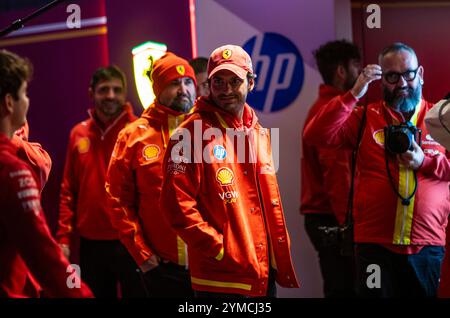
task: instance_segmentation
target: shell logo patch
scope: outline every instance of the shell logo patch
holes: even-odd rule
[[[180,74],[182,76],[186,75],[185,74],[185,67],[182,65],[178,65],[177,67],[176,65],[176,69],[179,75]]]
[[[160,149],[157,145],[153,144],[151,144],[144,147],[142,153],[143,151],[143,156],[147,161],[156,159],[158,158],[160,153]]]
[[[89,138],[85,137],[79,139],[77,147],[80,154],[82,154],[87,153],[90,147],[90,142]]]
[[[224,167],[220,168],[216,171],[216,179],[221,186],[225,186],[232,185],[235,177],[233,172],[231,169]]]
[[[232,51],[229,49],[225,49],[222,54],[222,57],[227,60],[227,59],[231,58],[232,54]]]
[[[385,138],[384,134],[384,130],[383,129],[379,129],[381,130],[378,130],[373,133],[373,137],[376,143],[382,146],[384,146]]]

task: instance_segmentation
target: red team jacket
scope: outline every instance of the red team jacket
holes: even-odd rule
[[[393,111],[382,101],[367,106],[367,119],[357,160],[354,213],[355,231],[355,242],[379,243],[401,253],[411,253],[417,251],[420,246],[428,245],[445,246],[445,231],[450,210],[449,190],[450,172],[449,155],[443,147],[432,139],[428,133],[424,121],[425,114],[433,105],[422,99],[410,121],[422,130],[422,146],[425,156],[422,166],[418,170],[418,189],[409,206],[403,206],[392,188],[386,171],[383,128],[389,124],[397,124],[402,121],[402,114]],[[350,92],[333,99],[314,119],[305,129],[305,138],[312,144],[341,145],[354,148],[362,115],[362,107],[354,108],[357,101]],[[398,163],[394,156],[389,158],[389,167],[396,187],[404,197],[413,191],[414,184],[413,172]]]
[[[321,146],[310,145],[307,141],[302,138],[301,179],[301,204],[300,211],[304,214],[334,214],[340,224],[344,224],[346,215],[350,188],[352,150],[341,147],[328,148]],[[306,127],[320,110],[326,107],[327,104],[332,98],[345,93],[329,85],[322,84],[319,89],[319,97],[310,109],[305,122],[304,127]]]
[[[67,282],[71,272],[67,273],[69,265],[52,236],[46,223],[44,213],[40,204],[40,191],[35,173],[31,169],[28,164],[18,158],[17,154],[18,150],[4,134],[0,133],[0,234],[0,297],[39,297],[42,288],[46,296],[53,297],[92,297],[92,293],[86,285],[81,282],[81,288],[69,288]]]
[[[118,229],[121,240],[135,260],[139,266],[154,253],[162,258],[180,265],[187,265],[187,251],[186,244],[175,233],[168,224],[159,208],[159,198],[161,190],[163,177],[162,165],[170,134],[183,120],[185,115],[157,103],[150,106],[139,119],[129,125],[120,132],[109,166],[106,185],[107,191],[110,195],[113,208],[110,211],[112,223]]]
[[[267,291],[269,267],[276,268],[276,280],[282,287],[299,287],[291,260],[289,236],[286,228],[277,181],[273,164],[268,131],[259,125],[255,112],[246,104],[242,123],[211,104],[207,98],[201,97],[197,102],[195,111],[180,127],[174,135],[181,133],[186,134],[186,148],[180,156],[176,148],[172,157],[171,150],[179,146],[178,141],[172,140],[166,152],[164,163],[164,178],[161,196],[161,207],[172,227],[188,245],[192,287],[196,290],[241,294],[253,296],[264,296]],[[232,141],[225,135],[227,127],[240,131],[239,139],[245,143],[245,158],[241,157],[241,164],[232,146]],[[224,135],[214,137],[210,135],[202,142],[202,134],[214,133],[206,128],[217,128]],[[189,156],[188,151],[194,147],[193,156]],[[250,147],[252,154],[254,160],[249,160]],[[234,154],[237,160],[230,160]],[[206,159],[200,158],[204,152]]]
[[[57,233],[58,243],[69,244],[71,235],[75,227],[83,238],[95,240],[113,240],[118,239],[118,233],[111,223],[109,212],[108,196],[105,190],[105,184],[106,174],[111,155],[119,132],[127,124],[136,119],[132,111],[131,105],[126,104],[123,112],[103,130],[93,115],[93,109],[89,112],[90,118],[76,125],[71,132],[67,152],[60,197],[59,225]]]
[[[29,130],[28,123],[25,123],[25,125],[15,132],[11,141],[18,149],[18,155],[21,159],[30,164],[34,171],[38,177],[41,191],[48,179],[50,172],[52,164],[51,158],[48,154],[42,147],[39,143],[32,142],[28,142]]]

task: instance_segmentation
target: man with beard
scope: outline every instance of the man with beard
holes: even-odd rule
[[[309,143],[333,146],[341,144],[345,147],[355,147],[364,112],[363,107],[355,107],[356,103],[366,92],[370,83],[381,79],[384,95],[384,100],[368,105],[365,112],[365,125],[360,141],[356,165],[354,206],[353,213],[358,295],[365,297],[435,297],[438,285],[445,242],[445,230],[450,209],[449,193],[450,171],[449,157],[444,148],[430,138],[424,122],[425,113],[434,105],[422,99],[423,71],[413,49],[403,43],[394,43],[383,50],[379,56],[379,65],[367,65],[352,88],[346,93],[331,100],[305,129],[304,136]],[[412,140],[410,149],[396,155],[387,149],[384,134],[385,127],[405,123],[416,126],[422,130],[422,140]]]
[[[301,203],[300,212],[304,215],[305,229],[319,257],[319,262],[323,280],[323,288],[325,297],[354,297],[354,280],[353,261],[352,257],[341,255],[336,237],[330,237],[334,233],[326,234],[326,230],[344,223],[348,204],[350,188],[352,150],[341,147],[330,148],[308,144],[306,140],[302,137],[301,180]],[[340,40],[326,43],[314,52],[316,62],[324,82],[319,88],[319,96],[308,112],[304,127],[308,124],[317,113],[334,97],[345,94],[354,84],[361,70],[360,53],[358,47],[346,40]]]
[[[172,136],[165,155],[163,185],[161,193],[161,207],[171,227],[187,244],[189,251],[189,262],[192,286],[197,297],[221,297],[276,296],[276,280],[282,287],[297,288],[298,284],[291,259],[289,236],[287,232],[272,156],[269,132],[261,126],[255,112],[246,102],[248,94],[255,86],[255,77],[250,56],[240,46],[226,45],[214,50],[209,58],[208,71],[210,94],[197,99],[194,112]],[[177,140],[182,136],[182,141]]]
[[[129,125],[120,132],[109,166],[106,186],[114,208],[110,210],[112,223],[119,230],[120,238],[144,274],[149,297],[177,297],[184,298],[193,296],[188,269],[187,247],[181,238],[170,228],[158,206],[163,177],[162,164],[167,144],[174,129],[183,121],[186,114],[192,109],[196,96],[196,80],[194,71],[187,61],[171,53],[167,54],[155,61],[151,77],[156,98],[152,105],[143,112],[142,117]]]
[[[135,264],[125,247],[121,244],[117,230],[111,224],[109,213],[108,197],[105,188],[106,173],[109,162],[119,131],[137,118],[133,114],[131,105],[126,102],[126,78],[120,69],[114,66],[109,66],[95,71],[90,83],[89,94],[94,106],[88,112],[90,118],[76,125],[71,132],[68,146],[60,197],[60,210],[57,237],[58,243],[65,254],[69,259],[71,237],[75,230],[80,236],[80,266],[83,278],[91,288],[97,298],[113,298],[118,296],[117,286],[120,281],[121,293],[122,297],[145,297],[145,290]]]

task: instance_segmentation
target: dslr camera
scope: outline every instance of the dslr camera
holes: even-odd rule
[[[384,128],[385,142],[385,146],[388,151],[394,154],[402,154],[409,150],[413,150],[412,140],[415,140],[420,146],[422,130],[414,126],[411,122],[404,122],[398,125],[390,125]]]

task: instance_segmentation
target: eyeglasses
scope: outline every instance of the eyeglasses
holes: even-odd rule
[[[404,73],[390,72],[383,74],[384,79],[390,84],[397,84],[401,76],[406,81],[413,81],[416,77],[419,67],[414,70],[408,70]]]

